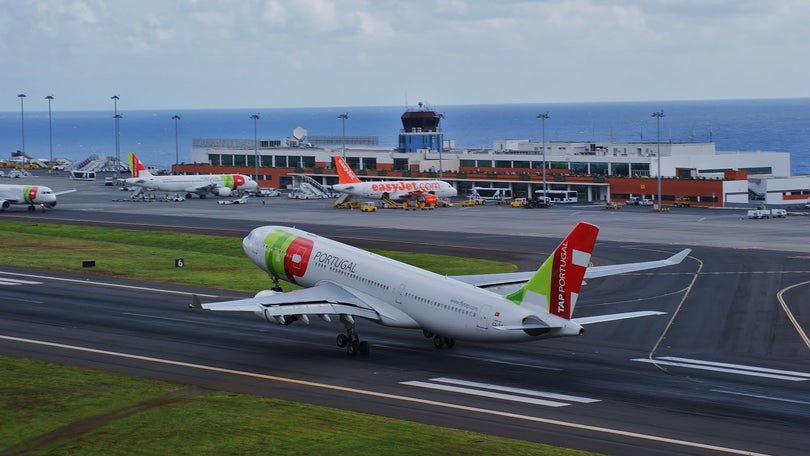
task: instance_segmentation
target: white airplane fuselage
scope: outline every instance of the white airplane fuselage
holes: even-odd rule
[[[402,180],[400,181],[384,181],[362,182],[335,184],[331,187],[336,191],[363,198],[381,199],[385,196],[393,200],[398,201],[406,199],[414,195],[423,194],[434,194],[439,198],[453,197],[457,196],[457,190],[447,182],[439,180]]]
[[[56,195],[52,189],[46,186],[26,185],[0,184],[0,210],[8,208],[12,204],[22,204],[31,206],[52,207],[56,206]]]
[[[575,322],[550,314],[542,309],[518,305],[501,295],[440,275],[300,230],[279,226],[266,226],[254,229],[243,241],[243,250],[255,264],[270,274],[305,287],[313,287],[325,283],[335,283],[359,296],[381,316],[380,322],[386,326],[421,329],[455,339],[508,342],[536,340],[540,334],[549,337],[581,334],[582,327]],[[505,329],[540,319],[556,328],[532,334],[524,330]]]
[[[233,190],[256,190],[259,186],[251,177],[239,174],[232,175],[226,174],[165,176],[146,175],[142,174],[138,177],[133,177],[125,180],[127,185],[134,185],[158,191],[206,194],[210,193],[220,196],[230,196]]]

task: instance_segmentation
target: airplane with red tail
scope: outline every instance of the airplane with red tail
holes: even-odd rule
[[[664,314],[656,309],[582,317],[573,316],[583,282],[587,279],[657,268],[679,264],[691,251],[686,249],[663,260],[600,266],[591,266],[591,256],[599,229],[591,224],[580,222],[536,271],[479,275],[447,276],[438,274],[304,231],[286,226],[264,226],[253,229],[243,240],[243,251],[258,267],[267,272],[275,285],[272,289],[261,291],[252,298],[220,302],[201,303],[198,297],[193,297],[192,307],[220,311],[251,312],[272,324],[287,325],[297,322],[309,324],[312,316],[331,322],[334,317],[342,323],[345,331],[337,336],[336,343],[350,355],[369,354],[369,344],[358,337],[357,320],[361,319],[392,327],[421,329],[437,348],[453,346],[457,340],[496,342],[523,342],[544,338],[582,335],[587,324]],[[304,288],[285,293],[281,291],[278,282],[283,279]]]

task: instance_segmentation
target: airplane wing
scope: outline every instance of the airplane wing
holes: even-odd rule
[[[667,259],[642,262],[588,267],[585,274],[585,280],[590,279],[657,268],[674,265],[681,263],[691,251],[691,249],[685,249]],[[536,273],[533,271],[525,271],[523,272],[490,274],[453,276],[454,279],[473,285],[480,288],[500,287],[521,285],[529,280]]]
[[[598,266],[593,266],[586,269],[585,279],[601,277],[625,273],[657,268],[679,264],[687,257],[692,250],[687,248],[672,256],[666,259],[645,262]]]
[[[214,184],[207,184],[203,185],[200,185],[187,187],[183,191],[187,193],[191,193],[210,192],[215,188],[218,187]]]
[[[296,290],[288,292],[237,300],[207,303],[200,303],[199,299],[194,295],[193,307],[217,311],[263,312],[267,318],[282,319],[289,316],[310,315],[350,315],[376,321],[381,320],[379,313],[370,306],[362,299],[338,285],[333,283],[324,283],[314,287]]]
[[[72,190],[69,190],[58,192],[53,193],[57,196],[74,192],[78,191],[75,189],[70,189]]]

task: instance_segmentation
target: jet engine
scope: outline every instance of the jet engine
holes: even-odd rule
[[[217,187],[212,190],[212,191],[215,195],[223,197],[227,197],[231,195],[232,194],[232,190],[230,188],[226,187]]]
[[[10,202],[6,200],[0,200],[0,208],[2,208],[4,210],[9,208],[10,206]]]

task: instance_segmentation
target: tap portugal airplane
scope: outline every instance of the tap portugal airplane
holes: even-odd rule
[[[334,159],[338,173],[339,183],[332,186],[333,190],[354,196],[366,198],[401,201],[422,197],[428,205],[438,203],[438,198],[453,197],[457,196],[457,189],[447,182],[439,180],[429,180],[369,181],[365,182],[359,179],[341,156],[335,156]]]
[[[28,211],[34,211],[38,205],[43,212],[48,208],[53,208],[57,205],[56,197],[63,194],[75,192],[75,189],[59,192],[55,192],[50,188],[45,186],[27,185],[0,184],[0,212],[8,209],[12,204],[19,205],[28,205]]]
[[[269,323],[288,325],[294,322],[309,323],[312,315],[327,321],[337,317],[347,331],[338,335],[335,342],[350,355],[369,354],[369,343],[359,339],[356,327],[357,317],[391,327],[421,329],[437,348],[454,346],[456,340],[500,342],[532,341],[542,338],[582,335],[586,324],[663,314],[657,311],[640,311],[579,318],[572,318],[583,279],[606,276],[678,264],[689,254],[690,248],[663,260],[604,266],[588,266],[598,231],[596,226],[581,221],[536,271],[450,277],[437,274],[297,229],[281,226],[265,226],[254,229],[243,240],[243,248],[248,257],[259,267],[268,273],[276,285],[273,289],[261,291],[252,298],[231,301],[203,303],[194,295],[191,307],[220,311],[239,311],[252,312]],[[277,285],[280,278],[304,287],[284,294]],[[497,293],[493,288],[523,284],[511,293]]]
[[[158,191],[173,192],[185,192],[188,199],[193,194],[197,194],[202,198],[210,194],[224,197],[231,196],[236,190],[247,190],[252,191],[258,189],[258,184],[249,176],[241,174],[176,175],[170,176],[156,176],[151,174],[134,153],[128,153],[129,165],[132,177],[125,180],[127,185],[133,185]]]

